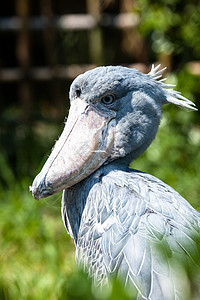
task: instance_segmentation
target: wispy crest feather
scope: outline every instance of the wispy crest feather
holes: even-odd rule
[[[165,67],[160,70],[159,70],[161,65],[154,66],[154,64],[153,63],[151,70],[148,74],[149,75],[155,80],[157,80],[162,86],[165,90],[166,94],[166,103],[171,103],[176,105],[183,109],[196,110],[197,110],[194,103],[183,96],[182,96],[180,92],[174,90],[174,89],[172,88],[176,86],[172,84],[167,84],[163,82],[167,79],[166,78],[162,78],[163,74],[163,73],[166,69],[166,67]]]

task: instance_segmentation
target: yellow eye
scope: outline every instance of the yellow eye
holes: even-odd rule
[[[107,105],[111,105],[115,100],[115,96],[111,94],[112,95],[107,95],[101,98],[101,100],[102,104]]]

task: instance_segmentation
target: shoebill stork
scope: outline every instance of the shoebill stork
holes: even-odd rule
[[[161,79],[163,71],[153,66],[149,74],[142,74],[136,69],[119,66],[98,67],[78,76],[72,83],[69,94],[71,105],[64,129],[51,154],[30,188],[35,199],[47,197],[59,191],[63,191],[62,204],[62,217],[67,230],[75,241],[77,262],[85,268],[97,284],[106,282],[113,273],[124,281],[125,286],[131,284],[137,289],[139,299],[178,299],[179,287],[173,274],[173,265],[170,261],[171,257],[182,256],[194,257],[197,250],[195,238],[200,232],[200,214],[183,198],[171,187],[151,175],[129,168],[129,163],[143,153],[152,142],[157,132],[161,118],[162,105],[172,103],[182,108],[195,110],[194,104],[172,88]],[[157,245],[163,241],[165,252],[156,252]],[[169,253],[170,259],[166,259]]]

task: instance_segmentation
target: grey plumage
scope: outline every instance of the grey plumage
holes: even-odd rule
[[[167,260],[167,252],[172,258],[172,265],[174,257],[187,254],[191,257],[198,257],[198,251],[195,239],[200,233],[200,214],[190,206],[188,202],[170,187],[151,175],[134,170],[122,168],[115,162],[99,169],[92,175],[75,186],[64,191],[62,202],[62,214],[64,223],[76,243],[76,256],[78,263],[84,265],[85,270],[89,270],[89,275],[93,277],[96,283],[107,282],[109,274],[116,272],[124,284],[132,283],[141,293],[144,299],[180,299],[175,297],[180,292],[175,284],[176,278],[172,276],[173,265],[170,266]],[[166,251],[161,254],[155,246],[160,242],[165,243]]]
[[[109,67],[99,67],[77,77],[70,88],[71,107],[65,128],[51,155],[40,173],[36,178],[31,189],[36,199],[44,197],[64,189],[62,201],[62,217],[67,230],[75,241],[76,247],[76,257],[78,264],[82,264],[97,285],[109,282],[109,277],[115,274],[127,285],[132,285],[138,290],[138,299],[182,299],[180,286],[173,265],[177,257],[186,256],[195,260],[198,249],[195,241],[200,232],[200,214],[184,199],[179,194],[166,184],[151,175],[129,169],[128,164],[146,150],[155,137],[160,122],[162,105],[172,103],[186,109],[195,110],[194,104],[179,93],[175,91],[161,79],[163,70],[159,71],[159,67],[152,67],[150,74],[143,74],[136,70],[123,67]],[[163,251],[157,251],[160,245],[164,245]]]

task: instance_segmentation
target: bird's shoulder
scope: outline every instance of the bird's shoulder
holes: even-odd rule
[[[118,216],[122,211],[125,218],[125,211],[128,215],[139,216],[155,213],[172,222],[176,222],[186,226],[188,224],[193,225],[198,228],[200,225],[199,221],[200,219],[200,213],[193,208],[182,196],[171,187],[157,178],[149,174],[137,170],[129,169],[125,170],[115,169],[108,169],[104,168],[102,172],[98,172],[92,176],[97,179],[95,183],[90,186],[87,199],[87,206],[91,209],[91,202],[93,203],[93,207],[98,206],[98,212],[106,207],[107,211],[113,213],[113,215]],[[89,180],[90,184],[93,181]]]
[[[98,269],[100,276],[104,276],[106,272],[111,273],[115,272],[124,279],[125,283],[132,282],[137,289],[146,299],[155,293],[162,297],[167,292],[170,300],[172,294],[176,293],[173,280],[168,276],[171,271],[168,263],[163,264],[163,256],[184,255],[186,254],[194,258],[198,256],[198,251],[195,240],[200,232],[199,213],[191,207],[189,203],[170,187],[161,181],[151,175],[134,170],[130,170],[126,171],[117,169],[109,170],[104,170],[93,175],[99,178],[92,186],[88,194],[87,201],[83,212],[78,236],[77,251],[77,257],[88,266],[92,276],[98,277],[94,270]],[[165,251],[160,254],[156,252],[157,246],[161,241],[164,245]],[[168,282],[168,291],[166,291],[166,282]],[[100,265],[103,270],[99,270]],[[165,279],[163,282],[163,275]]]

